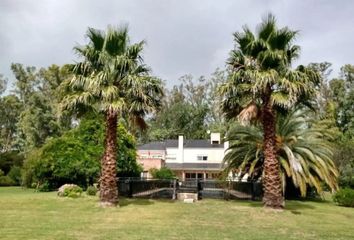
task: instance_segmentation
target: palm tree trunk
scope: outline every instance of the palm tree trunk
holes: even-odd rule
[[[263,186],[264,194],[263,198],[263,202],[265,207],[269,207],[277,209],[282,209],[284,206],[284,200],[282,192],[282,186],[280,172],[280,168],[276,153],[276,121],[275,114],[270,103],[270,94],[263,99],[262,120],[263,127],[264,133],[264,143],[263,147],[264,155],[264,165]]]
[[[117,177],[116,162],[116,157],[117,135],[117,114],[113,111],[108,111],[106,115],[106,131],[105,140],[104,145],[105,143],[105,149],[104,154],[101,161],[101,166],[100,189],[100,200],[102,206],[116,206],[118,203],[118,193],[116,177]]]

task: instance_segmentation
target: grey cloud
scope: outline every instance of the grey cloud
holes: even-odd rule
[[[301,29],[297,44],[302,45],[302,56],[297,63],[304,63],[327,60],[333,63],[335,68],[334,74],[338,71],[340,66],[346,63],[353,63],[353,50],[354,34],[352,29],[354,2],[350,1],[275,1],[269,0],[265,1],[193,0],[156,0],[102,1],[66,0],[57,1],[51,0],[1,0],[0,5],[0,71],[11,79],[10,63],[18,62],[39,67],[54,63],[58,64],[69,63],[76,59],[72,49],[75,44],[85,42],[84,35],[88,26],[104,29],[109,24],[116,25],[124,22],[129,24],[133,42],[146,39],[148,44],[145,51],[146,63],[152,67],[154,74],[163,78],[171,85],[183,74],[208,75],[218,67],[223,67],[229,51],[233,46],[232,33],[241,29],[242,25],[247,24],[253,29],[264,14],[270,11],[276,15],[280,25],[286,25],[293,29]]]

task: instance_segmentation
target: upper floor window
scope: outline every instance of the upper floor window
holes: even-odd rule
[[[202,161],[207,161],[208,160],[208,156],[202,155],[198,155],[197,158],[197,160]]]

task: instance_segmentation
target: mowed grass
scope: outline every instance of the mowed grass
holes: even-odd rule
[[[31,189],[12,188],[0,188],[0,239],[120,239],[124,240],[139,239],[267,239],[354,239],[354,209],[335,206],[332,202],[287,201],[287,210],[280,212],[275,212],[263,208],[259,202],[213,200],[204,200],[191,204],[176,201],[162,200],[122,199],[120,208],[103,209],[98,206],[98,198],[86,196],[78,199],[58,198],[55,192],[47,193],[38,193]]]

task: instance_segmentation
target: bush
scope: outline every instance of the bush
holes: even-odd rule
[[[95,196],[97,193],[97,188],[93,186],[89,186],[86,191],[86,194],[90,196]]]
[[[6,152],[0,153],[0,170],[1,168],[4,172],[4,175],[6,175],[10,170],[13,166],[22,166],[24,157],[23,156],[23,155],[16,151],[10,151]]]
[[[22,174],[22,184],[27,187],[31,187],[33,183],[37,184],[47,182],[51,190],[55,190],[64,184],[70,182],[85,188],[91,185],[98,180],[100,172],[100,159],[103,153],[104,131],[104,124],[101,118],[95,118],[93,119],[83,119],[78,127],[71,130],[60,137],[54,138],[48,141],[39,149],[34,150],[29,154],[24,163]],[[117,155],[117,174],[124,176],[139,176],[141,169],[136,160],[135,138],[126,130],[122,124],[119,123],[117,133],[117,151],[119,151]]]
[[[50,184],[48,182],[44,182],[44,183],[36,185],[36,189],[41,192],[48,192],[52,190]]]
[[[13,186],[17,184],[8,176],[0,176],[0,186]]]
[[[175,177],[175,176],[172,170],[166,167],[162,167],[161,169],[155,169],[157,168],[150,169],[150,172],[153,177],[153,178],[160,179],[171,179]]]
[[[333,198],[334,202],[341,206],[352,207],[354,207],[354,190],[349,188],[343,188],[345,189],[341,189],[334,194]]]
[[[10,170],[8,174],[9,177],[14,181],[16,185],[20,185],[21,181],[21,168],[18,166],[13,166]]]
[[[83,191],[82,188],[74,184],[66,184],[60,187],[58,192],[58,196],[64,197],[68,197],[75,198],[80,197]]]

